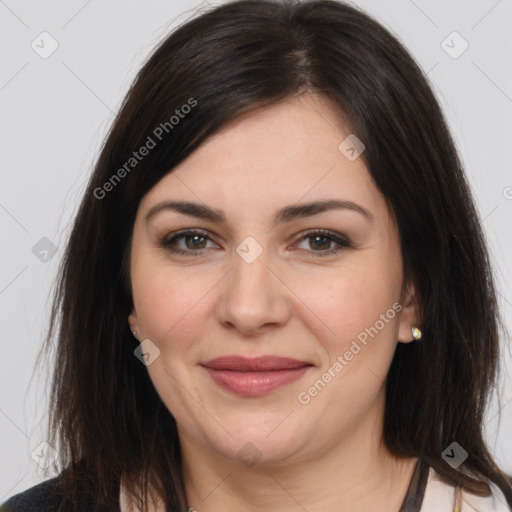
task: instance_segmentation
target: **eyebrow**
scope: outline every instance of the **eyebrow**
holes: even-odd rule
[[[367,219],[369,222],[373,222],[374,218],[373,214],[361,205],[347,200],[331,199],[288,206],[283,208],[276,213],[274,220],[275,224],[289,222],[301,218],[310,217],[325,212],[333,210],[344,210],[357,212]],[[147,224],[153,216],[160,212],[170,210],[186,215],[218,223],[226,223],[226,218],[222,210],[220,210],[196,203],[184,201],[163,201],[150,209],[145,218]]]

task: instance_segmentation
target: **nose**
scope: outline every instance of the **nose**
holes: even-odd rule
[[[235,252],[233,256],[233,263],[230,273],[219,283],[220,293],[216,312],[220,323],[226,328],[235,329],[245,335],[255,335],[269,329],[281,327],[286,324],[290,316],[291,305],[289,288],[283,283],[283,276],[280,276],[277,265],[273,265],[267,250],[266,249],[252,262]]]

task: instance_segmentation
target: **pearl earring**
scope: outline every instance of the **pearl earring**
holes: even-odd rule
[[[422,335],[422,333],[420,329],[416,327],[412,326],[411,331],[412,329],[412,335],[414,339],[415,340],[417,341],[421,339]]]
[[[133,336],[137,339],[137,332],[135,331],[131,331],[133,332]]]

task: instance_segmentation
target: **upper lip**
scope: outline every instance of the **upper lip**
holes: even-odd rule
[[[248,371],[272,371],[298,368],[306,366],[311,366],[311,363],[290,358],[278,356],[269,355],[251,358],[235,355],[228,355],[220,357],[201,363],[201,365],[217,370]]]

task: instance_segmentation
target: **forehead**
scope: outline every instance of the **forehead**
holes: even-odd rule
[[[351,135],[337,107],[323,96],[308,94],[244,114],[229,123],[207,140],[185,160],[161,180],[146,194],[141,205],[146,211],[157,202],[172,199],[186,199],[204,203],[228,211],[231,206],[237,209],[236,215],[267,211],[269,215],[278,208],[293,203],[336,198],[360,202],[377,215],[384,214],[387,209],[384,199],[373,183],[362,158],[350,159],[338,147]]]

